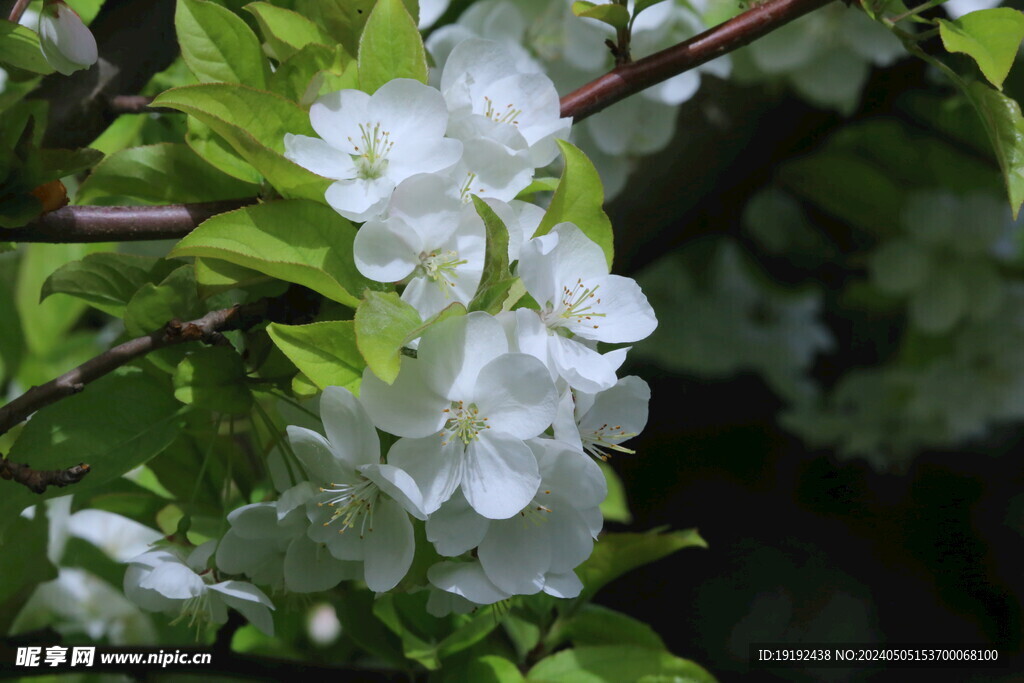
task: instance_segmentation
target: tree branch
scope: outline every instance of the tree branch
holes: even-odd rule
[[[116,346],[55,379],[30,389],[22,395],[0,408],[0,436],[26,419],[34,412],[61,399],[82,391],[86,384],[103,376],[139,357],[159,349],[191,341],[199,341],[215,345],[228,343],[220,333],[227,330],[246,329],[263,320],[282,322],[309,322],[319,302],[306,288],[293,287],[280,297],[263,299],[249,304],[213,311],[195,320],[187,322],[172,320],[159,330]]]
[[[48,486],[64,487],[76,483],[85,477],[90,471],[90,466],[84,463],[61,470],[34,470],[29,465],[16,463],[10,461],[4,457],[0,457],[0,479],[12,480],[29,488],[33,492],[39,494],[44,493]]]
[[[179,204],[156,206],[68,206],[46,214],[23,227],[12,229],[0,229],[0,241],[60,243],[89,243],[113,241],[137,241],[182,238],[203,221],[215,215],[255,203],[255,198],[190,204]]]
[[[19,23],[20,20],[30,1],[31,0],[17,0],[12,8],[8,17],[8,20],[14,23]]]
[[[610,72],[568,94],[561,99],[561,112],[563,117],[573,117],[574,121],[579,121],[610,106],[628,96],[746,45],[774,30],[832,1],[828,0],[767,0],[743,13],[688,40],[639,60],[618,66]]]

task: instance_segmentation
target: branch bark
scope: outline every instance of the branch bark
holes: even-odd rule
[[[195,320],[187,322],[172,320],[159,330],[116,346],[55,379],[35,387],[0,408],[0,436],[38,410],[83,390],[85,385],[142,356],[155,350],[191,341],[199,341],[210,344],[227,344],[221,332],[228,330],[246,329],[263,320],[283,322],[307,322],[315,312],[319,299],[313,298],[308,289],[293,287],[280,297],[263,299],[249,304],[213,311]]]
[[[610,72],[590,82],[561,98],[561,112],[563,117],[573,117],[575,122],[594,114],[633,94],[737,49],[798,18],[833,1],[829,0],[767,0],[743,13],[688,40],[639,60],[618,66]]]
[[[84,243],[170,239],[180,239],[189,233],[204,220],[218,214],[255,203],[255,198],[190,204],[179,204],[155,206],[68,206],[43,215],[39,219],[20,228],[0,230],[0,241],[59,243]]]

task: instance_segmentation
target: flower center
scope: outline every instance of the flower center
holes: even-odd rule
[[[395,144],[390,138],[390,132],[382,129],[381,124],[378,122],[374,124],[359,124],[360,134],[359,145],[351,137],[347,138],[358,154],[351,155],[357,169],[357,177],[366,180],[371,180],[379,178],[385,173],[388,165],[387,157]]]
[[[534,526],[538,526],[548,521],[548,515],[552,512],[552,508],[544,504],[543,500],[552,493],[551,489],[540,489],[533,499],[519,512],[519,516],[525,521]]]
[[[455,287],[455,280],[458,276],[455,269],[469,262],[464,259],[459,259],[458,253],[454,250],[438,250],[420,254],[421,266],[426,276],[437,284],[445,294],[449,296],[449,288]]]
[[[444,440],[442,445],[446,445],[450,439],[448,432],[459,439],[466,445],[479,438],[479,432],[490,427],[487,423],[489,418],[480,418],[478,408],[473,404],[467,406],[461,401],[453,401],[450,408],[443,409],[448,418],[442,432]]]
[[[518,118],[524,110],[515,108],[513,104],[509,103],[504,107],[496,106],[491,98],[484,96],[484,108],[483,115],[494,122],[508,124],[518,126],[519,123]]]
[[[326,500],[318,502],[318,506],[326,505],[333,508],[331,517],[323,526],[327,526],[341,518],[341,527],[338,533],[343,533],[348,529],[359,525],[359,536],[363,539],[365,532],[373,532],[373,508],[380,494],[378,487],[372,481],[361,477],[359,482],[352,484],[340,484],[332,483],[330,488],[321,488],[320,492],[337,495]]]
[[[170,622],[172,626],[177,624],[187,619],[189,628],[197,627],[202,625],[202,623],[212,621],[213,617],[213,613],[209,598],[208,591],[202,590],[199,594],[185,600],[182,605],[180,615]]]
[[[548,309],[542,313],[542,319],[549,328],[554,328],[571,324],[592,326],[595,330],[600,326],[592,322],[593,317],[603,317],[607,314],[598,312],[594,307],[602,302],[596,295],[599,285],[592,287],[585,287],[579,278],[573,287],[563,286],[560,300],[557,306]]]
[[[592,456],[603,461],[608,461],[612,455],[603,449],[608,449],[627,454],[635,454],[635,451],[621,446],[620,442],[636,436],[637,432],[625,432],[620,425],[611,426],[606,423],[591,432],[580,434],[584,450]]]

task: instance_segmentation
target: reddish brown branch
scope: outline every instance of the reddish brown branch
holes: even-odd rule
[[[250,304],[213,311],[196,320],[185,322],[172,320],[161,329],[146,336],[131,340],[114,347],[59,377],[44,384],[33,387],[24,394],[0,408],[0,435],[26,419],[34,412],[59,400],[83,390],[85,385],[142,356],[155,350],[191,341],[199,341],[211,344],[226,344],[221,332],[226,330],[245,329],[263,320],[287,322],[307,322],[315,307],[317,299],[310,299],[303,288],[293,288],[280,297],[264,299]]]
[[[766,0],[747,11],[686,41],[639,60],[618,66],[610,72],[561,98],[561,115],[578,121],[602,110],[628,96],[746,45],[774,30],[832,1],[828,0]]]
[[[48,486],[64,487],[81,481],[90,470],[90,466],[84,463],[61,470],[35,470],[25,464],[14,463],[4,458],[0,458],[0,478],[13,481],[25,486],[35,493],[40,494],[44,493]]]
[[[179,114],[180,112],[176,110],[157,107],[155,108],[149,106],[155,97],[140,95],[116,95],[108,99],[107,106],[108,111],[113,114],[117,114],[164,113],[174,113]]]
[[[0,230],[0,241],[63,243],[90,243],[112,241],[135,241],[182,238],[208,217],[254,203],[255,198],[211,202],[154,206],[68,206],[44,215],[32,223],[20,228]]]

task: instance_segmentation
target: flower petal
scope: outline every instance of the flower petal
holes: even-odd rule
[[[527,505],[536,493],[541,482],[535,457],[529,447],[521,440],[501,432],[486,430],[467,447],[462,485],[462,489],[468,501],[477,512],[488,519],[504,519],[515,515]]]
[[[355,396],[347,389],[331,385],[324,390],[320,403],[320,410],[327,438],[336,453],[353,469],[366,464],[375,464],[380,462],[380,445],[378,435],[363,406]]]
[[[450,498],[462,479],[463,475],[465,445],[458,439],[451,439],[445,444],[439,434],[419,439],[401,439],[393,445],[388,454],[388,464],[395,466],[409,474],[416,483],[422,495],[422,512],[428,515],[433,513],[446,501]]]
[[[498,357],[482,368],[477,381],[472,400],[478,406],[481,415],[488,418],[490,429],[507,434],[522,440],[536,436],[551,425],[556,413],[558,398],[548,370],[540,360],[524,353],[508,353]]]
[[[366,533],[365,564],[365,580],[369,588],[375,592],[383,592],[395,587],[408,571],[414,555],[415,544],[412,524],[407,513],[393,500],[379,499],[374,508],[373,528]]]
[[[288,547],[284,560],[284,578],[287,589],[294,592],[307,593],[328,590],[336,586],[343,580],[358,578],[361,574],[361,565],[356,562],[348,562],[336,559],[324,545],[317,543],[305,536],[298,536]]]
[[[423,357],[421,349],[419,359],[405,358],[401,365],[401,369],[394,383],[389,385],[377,378],[369,368],[364,371],[360,392],[360,400],[375,425],[384,431],[402,437],[419,438],[438,433],[447,421],[446,414],[442,411],[450,405],[449,399],[435,391],[428,383],[427,373],[432,370]]]
[[[428,580],[439,589],[461,596],[479,605],[489,605],[512,596],[497,588],[487,577],[479,563],[467,563],[441,562],[430,567],[427,572]]]
[[[313,482],[317,485],[323,485],[333,483],[351,482],[354,478],[354,469],[342,459],[327,439],[314,431],[301,427],[292,425],[287,427],[287,432],[292,449],[303,465]]]

